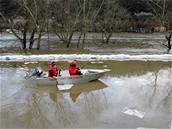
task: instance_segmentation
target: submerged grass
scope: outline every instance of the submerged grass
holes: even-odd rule
[[[24,50],[19,48],[9,48],[7,49],[0,49],[0,53],[11,53],[20,54],[29,55],[36,54],[34,55],[45,54],[88,54],[89,52],[89,51],[84,49],[68,48],[60,48],[47,50],[39,49],[41,50],[33,49],[29,50],[29,49]]]
[[[149,71],[151,71],[155,73],[161,69],[164,68],[171,68],[172,66],[172,62],[151,61],[102,61],[101,63],[97,62],[81,61],[78,62],[80,68],[81,66],[84,70],[84,68],[103,69],[111,69],[111,71],[107,73],[114,75],[141,75],[146,73]],[[47,70],[47,68],[50,62],[43,61],[41,62],[0,62],[0,67],[3,68],[24,68],[33,69],[37,67],[41,67],[43,70]],[[55,62],[58,68],[60,68],[63,70],[68,68],[69,64],[67,61],[57,61],[59,62]]]

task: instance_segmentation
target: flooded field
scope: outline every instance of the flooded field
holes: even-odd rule
[[[88,33],[86,36],[86,42],[84,46],[83,47],[81,43],[79,48],[83,48],[86,50],[80,52],[84,53],[88,53],[88,51],[91,53],[116,54],[161,54],[172,53],[171,51],[167,51],[167,47],[163,44],[167,44],[167,42],[164,34],[158,33],[147,34],[143,33],[114,33],[111,38],[109,44],[102,43],[102,35],[99,33]],[[21,43],[11,34],[0,34],[0,52],[3,53],[9,53],[9,48],[14,54],[16,51],[14,50],[21,47]],[[66,48],[66,44],[60,42],[59,38],[55,35],[51,34],[49,38],[49,44],[47,40],[47,35],[43,35],[41,42],[41,50],[43,50],[47,52],[48,47],[51,51],[56,50],[56,54],[57,53],[65,52],[62,50]],[[71,48],[73,48],[70,53],[74,53],[77,52],[77,49],[75,50],[78,40],[79,34],[75,33],[72,39]],[[35,42],[34,47],[35,48],[37,44],[37,42]],[[69,53],[68,51],[64,53]],[[12,51],[10,48],[13,48]],[[29,44],[30,43],[26,44],[29,45]]]
[[[153,128],[163,128],[168,129],[171,127],[172,115],[172,62],[148,61],[98,61],[94,62],[79,62],[79,64],[85,68],[109,68],[112,70],[100,79],[102,81],[96,81],[74,86],[70,89],[61,91],[57,90],[56,86],[37,86],[30,83],[26,83],[24,76],[26,71],[35,67],[35,66],[39,66],[46,70],[47,68],[48,62],[25,63],[9,62],[0,63],[1,68],[0,73],[1,90],[0,101],[1,101],[0,108],[0,113],[1,119],[0,128],[97,128],[101,127],[108,128]],[[64,69],[67,67],[67,62],[57,62],[57,65]]]

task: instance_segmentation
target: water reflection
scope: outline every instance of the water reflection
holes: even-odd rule
[[[171,62],[162,63],[140,62],[113,62],[109,63],[105,62],[108,66],[112,66],[112,72],[100,79],[103,82],[96,81],[80,85],[76,85],[69,90],[59,92],[55,86],[37,86],[25,83],[25,82],[21,77],[25,74],[25,69],[19,67],[15,68],[8,67],[6,68],[2,67],[0,72],[1,92],[0,98],[1,102],[0,108],[1,124],[1,128],[55,128],[62,127],[60,128],[77,127],[102,127],[125,128],[151,127],[158,128],[166,128],[170,127],[172,112],[172,71]],[[146,113],[143,119],[138,118],[134,116],[130,116],[123,113],[122,112],[125,107],[137,109]],[[133,64],[137,64],[137,66],[133,66]]]
[[[77,98],[81,95],[82,92],[86,92],[86,93],[102,89],[108,87],[99,81],[93,81],[95,82],[90,82],[86,84],[77,85],[72,87],[69,92],[70,92],[70,96],[73,102],[76,102]]]

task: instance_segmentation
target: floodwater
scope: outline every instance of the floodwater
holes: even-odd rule
[[[102,62],[79,62],[80,65],[85,65],[86,68],[111,68],[111,71],[101,78],[101,81],[96,81],[74,86],[69,90],[58,91],[56,86],[37,86],[30,83],[28,84],[23,77],[26,71],[37,66],[41,66],[45,71],[47,66],[48,62],[39,62],[35,64],[22,63],[1,63],[0,78],[0,83],[1,93],[0,98],[1,102],[0,109],[0,117],[1,119],[0,128],[100,128],[98,127],[107,128],[163,128],[168,129],[171,127],[172,115],[172,62],[160,62],[128,61],[104,61]],[[131,110],[136,110],[144,116],[139,118],[138,116],[125,113],[126,109]],[[63,66],[64,69],[67,62],[57,62],[58,66]]]
[[[167,51],[167,47],[164,45],[167,45],[167,40],[165,39],[165,35],[160,33],[147,34],[135,33],[114,33],[111,38],[109,44],[102,44],[102,35],[98,33],[88,33],[86,36],[86,42],[84,46],[84,49],[89,50],[89,52],[93,53],[97,52],[95,53],[118,54],[161,54],[172,53],[172,51]],[[21,48],[21,44],[12,34],[8,34],[4,33],[6,34],[0,34],[0,52],[4,53],[5,50],[5,52],[10,48]],[[59,42],[59,38],[55,35],[51,34],[49,38],[49,45],[48,42],[47,35],[43,35],[41,42],[41,49],[46,51],[49,47],[51,50],[56,49],[64,49],[66,46],[66,44],[62,43]],[[71,47],[76,48],[77,42],[77,40],[79,36],[79,34],[75,33],[72,39]],[[34,47],[35,48],[37,44],[35,41],[33,48]],[[82,48],[82,44],[80,44],[80,48]]]

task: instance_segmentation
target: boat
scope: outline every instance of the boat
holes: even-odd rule
[[[27,78],[25,79],[37,85],[58,85],[75,84],[84,83],[96,80],[103,76],[103,75],[111,70],[107,69],[82,69],[81,71],[82,75],[74,75],[70,76],[67,70],[65,70],[61,72],[61,76],[59,76],[56,78],[49,79],[48,76],[49,75],[45,72],[40,76],[39,77],[34,75],[33,77],[33,75],[29,76],[28,75],[24,78]]]

